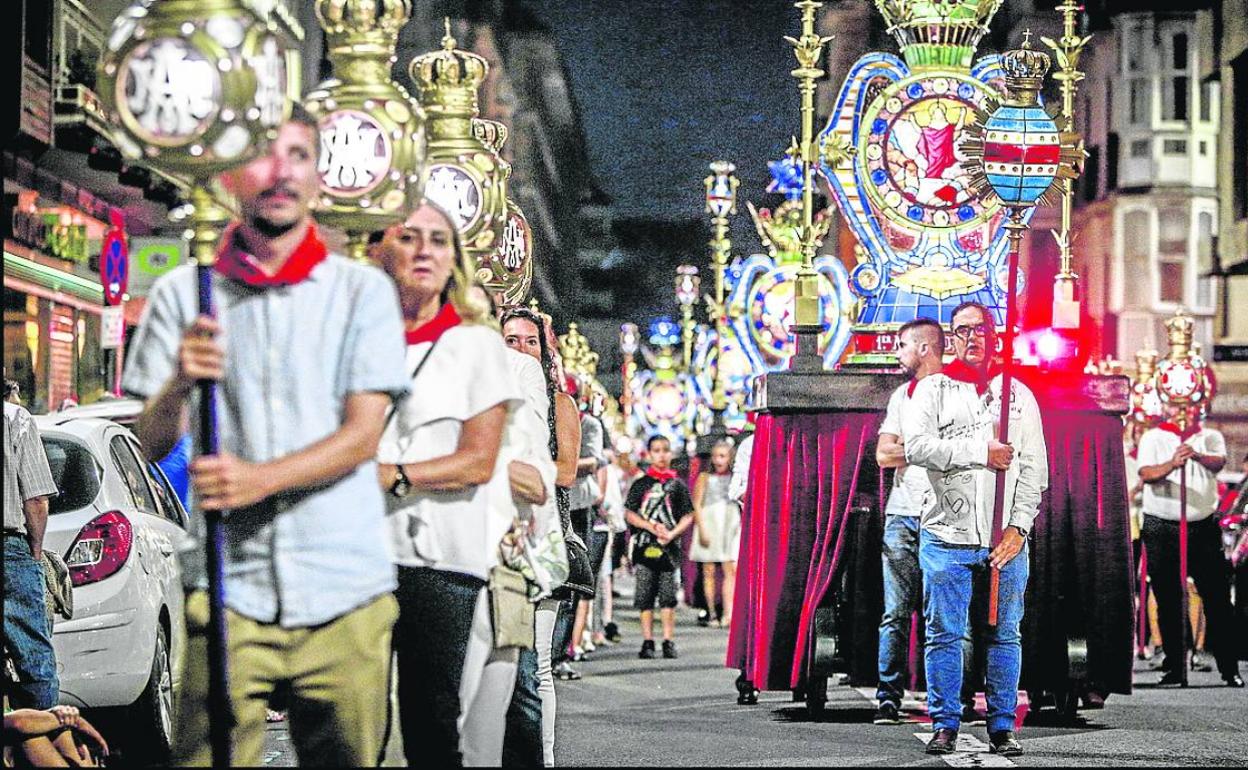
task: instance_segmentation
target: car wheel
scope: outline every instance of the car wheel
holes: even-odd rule
[[[172,743],[174,702],[172,673],[167,630],[158,626],[150,679],[139,697],[131,707],[129,737],[131,756],[144,765],[168,765]]]

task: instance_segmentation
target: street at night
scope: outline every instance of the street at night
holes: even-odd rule
[[[3,47],[14,79],[4,121],[4,766],[246,767],[873,766],[1248,766],[1248,0],[74,0],[15,0]]]

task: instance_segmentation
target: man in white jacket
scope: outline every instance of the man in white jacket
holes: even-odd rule
[[[1047,457],[1039,408],[1032,392],[1015,378],[1011,384],[1009,445],[995,440],[1001,405],[1002,380],[995,360],[996,339],[991,312],[975,302],[957,307],[951,321],[956,359],[943,372],[921,380],[903,410],[902,431],[907,464],[927,468],[937,504],[921,516],[920,563],[923,575],[927,639],[925,653],[929,711],[935,732],[927,753],[942,754],[955,751],[962,709],[959,698],[963,674],[962,642],[976,577],[992,567],[1000,570],[998,625],[988,630],[986,680],[990,750],[1010,757],[1023,751],[1013,734],[1021,658],[1020,627],[1029,568],[1026,540],[1048,481]],[[996,471],[1006,472],[1004,532],[998,547],[991,548]]]

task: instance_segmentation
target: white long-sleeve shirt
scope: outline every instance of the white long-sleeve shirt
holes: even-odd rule
[[[1001,376],[994,377],[984,395],[979,395],[975,384],[939,374],[924,378],[904,406],[901,424],[907,464],[926,468],[936,495],[936,505],[922,515],[921,526],[946,543],[990,547],[996,473],[987,467],[988,442],[995,437],[1000,413]],[[1004,525],[1030,532],[1044,490],[1048,487],[1047,453],[1038,403],[1029,388],[1016,379],[1012,380],[1009,440],[1015,450],[1014,460],[1006,474]]]
[[[742,440],[736,452],[733,468],[729,484],[728,494],[730,499],[740,502],[747,490],[750,464],[752,460],[752,452],[755,434],[751,433]]]

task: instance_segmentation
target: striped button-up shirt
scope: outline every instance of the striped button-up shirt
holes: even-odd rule
[[[342,425],[346,397],[357,392],[384,392],[396,397],[408,391],[404,336],[396,289],[382,271],[331,254],[304,280],[287,286],[254,287],[217,274],[213,286],[225,357],[225,376],[218,390],[217,415],[221,449],[249,462],[266,462],[300,451],[334,434]],[[383,501],[373,460],[346,476],[311,489],[291,490],[232,513],[227,520],[226,604],[250,619],[295,628],[324,624],[396,587],[395,570],[387,547]],[[175,373],[181,337],[197,316],[197,280],[193,266],[171,272],[155,285],[133,342],[123,381],[124,389],[146,399],[156,394]]]
[[[6,532],[26,533],[25,517],[23,507],[25,501],[38,497],[53,496],[58,493],[38,431],[33,419],[27,410],[15,404],[4,402],[4,528]]]

